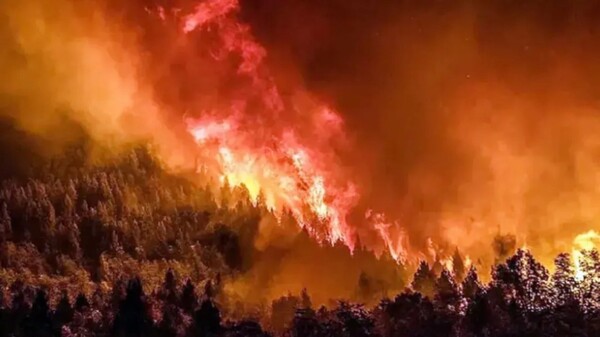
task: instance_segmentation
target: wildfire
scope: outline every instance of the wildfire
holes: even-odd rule
[[[195,12],[184,16],[181,31],[186,34],[199,33],[206,29],[215,27],[221,42],[213,56],[217,62],[232,53],[239,58],[238,75],[251,79],[251,85],[232,98],[232,104],[227,108],[211,109],[211,113],[202,113],[200,117],[186,119],[188,130],[198,145],[200,155],[204,158],[205,170],[216,172],[222,183],[226,181],[233,186],[246,186],[252,200],[256,204],[259,195],[263,195],[266,206],[278,214],[288,209],[300,226],[320,241],[332,243],[342,242],[352,251],[355,247],[357,235],[347,223],[347,216],[358,200],[358,193],[353,183],[330,167],[335,158],[331,144],[343,138],[343,120],[336,111],[313,99],[304,92],[289,99],[282,97],[264,61],[267,54],[264,48],[255,41],[248,27],[234,17],[240,6],[236,0],[211,0],[203,2],[195,8]],[[381,243],[377,251],[385,250],[396,260],[406,259],[407,239],[397,223],[386,222],[385,217],[369,212],[364,220],[371,228],[375,228]],[[258,99],[262,104],[258,116],[247,111],[249,103]],[[295,117],[296,123],[279,123],[282,115]],[[294,124],[302,124],[302,130]]]
[[[328,155],[304,144],[302,136],[293,128],[274,125],[263,126],[268,122],[249,117],[246,108],[248,101],[256,97],[260,98],[265,119],[269,119],[287,109],[263,61],[266,52],[253,38],[248,28],[230,16],[239,9],[237,1],[227,0],[215,0],[201,3],[192,14],[187,15],[184,19],[182,31],[188,33],[204,29],[207,24],[217,25],[222,47],[214,56],[217,60],[232,53],[241,57],[238,74],[252,78],[252,83],[248,90],[235,99],[235,105],[213,114],[205,114],[200,118],[187,120],[188,130],[198,144],[201,155],[209,159],[213,158],[213,165],[207,169],[217,171],[222,182],[226,181],[233,186],[245,186],[248,190],[252,201],[256,203],[260,192],[264,194],[266,206],[275,211],[290,210],[299,224],[320,240],[333,243],[340,241],[353,250],[355,237],[346,222],[346,216],[356,201],[356,193],[353,184],[337,183],[323,164]],[[301,113],[311,114],[314,129],[322,129],[315,136],[322,137],[324,143],[328,135],[339,127],[341,119],[335,112],[318,104]]]
[[[581,281],[585,278],[586,274],[582,267],[586,257],[583,255],[583,251],[590,251],[596,248],[598,243],[600,243],[600,234],[593,230],[589,231],[576,236],[573,242],[572,256],[575,273],[576,280]]]
[[[217,41],[210,49],[215,62],[237,60],[235,64],[241,88],[228,96],[224,105],[203,107],[192,117],[186,117],[187,130],[196,142],[204,171],[211,172],[223,184],[246,187],[253,203],[263,202],[276,215],[291,213],[299,225],[320,242],[343,243],[353,252],[358,236],[355,226],[350,226],[347,219],[350,212],[358,203],[359,195],[356,185],[336,168],[336,156],[333,144],[344,138],[344,121],[335,110],[315,99],[300,87],[291,95],[283,96],[267,65],[267,51],[255,39],[249,27],[236,18],[240,8],[237,0],[207,0],[200,3],[193,12],[182,16],[180,32],[191,39],[210,30],[211,42]],[[370,238],[370,249],[379,255],[386,253],[397,261],[431,257],[440,260],[449,271],[453,269],[452,260],[429,238],[425,253],[409,252],[409,238],[398,221],[390,220],[385,215],[369,210],[361,221],[377,238]],[[580,266],[582,257],[581,251],[594,247],[599,234],[592,231],[576,237],[572,256],[579,278],[583,278]],[[467,255],[466,265],[473,263]]]

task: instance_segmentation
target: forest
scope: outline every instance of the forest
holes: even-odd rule
[[[252,204],[244,187],[231,187],[226,183],[215,191],[214,182],[191,183],[188,176],[166,172],[146,147],[135,147],[116,159],[90,164],[84,149],[75,148],[34,168],[28,177],[3,178],[0,189],[0,336],[492,336],[596,336],[600,334],[600,254],[594,250],[582,252],[583,258],[577,272],[568,253],[556,256],[554,272],[549,272],[527,249],[507,250],[491,271],[491,278],[465,263],[457,250],[451,271],[438,262],[421,261],[413,275],[407,274],[386,290],[366,273],[356,280],[356,297],[349,299],[333,299],[326,305],[312,303],[309,288],[298,294],[288,294],[251,310],[232,300],[223,290],[224,281],[251,268],[253,255],[257,254],[253,245],[260,217],[272,216],[260,199]],[[296,226],[291,216],[281,220],[283,226]]]
[[[600,174],[600,89],[599,42],[600,1],[568,1],[234,0],[0,0],[0,263],[0,337],[207,337],[250,336],[297,337],[525,337],[600,336],[600,251]]]

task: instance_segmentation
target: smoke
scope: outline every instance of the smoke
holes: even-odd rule
[[[396,1],[361,2],[357,1],[289,1],[284,7],[277,1],[243,1],[245,18],[252,26],[256,35],[268,48],[274,64],[285,68],[294,65],[306,85],[334,105],[341,114],[355,143],[345,158],[360,181],[362,205],[378,208],[399,219],[398,224],[408,232],[411,244],[422,251],[430,238],[476,255],[490,254],[492,238],[499,233],[516,233],[520,245],[525,244],[549,260],[557,251],[566,249],[576,234],[598,226],[597,154],[599,137],[597,45],[593,42],[599,32],[595,24],[600,8],[593,2],[492,1],[488,2],[466,1],[456,3]]]
[[[182,31],[183,18],[193,12],[197,3],[190,1],[164,3],[156,1],[121,2],[9,0],[0,3],[0,74],[0,114],[16,123],[22,131],[41,137],[40,147],[58,146],[73,139],[75,133],[84,132],[100,144],[116,145],[148,139],[156,144],[163,159],[173,167],[195,165],[196,148],[185,121],[191,118],[233,117],[244,134],[242,145],[257,147],[290,126],[301,145],[323,151],[317,168],[355,183],[358,200],[345,220],[354,239],[381,252],[383,248],[379,234],[384,227],[373,228],[364,214],[385,214],[387,234],[406,244],[406,250],[419,257],[451,254],[457,246],[464,253],[493,261],[493,238],[498,234],[516,234],[518,247],[525,244],[549,263],[557,252],[568,250],[575,235],[599,227],[600,184],[597,172],[600,149],[598,38],[599,5],[591,1],[464,1],[452,4],[434,1],[309,1],[243,0],[240,12],[220,24],[208,23],[202,33]],[[352,283],[369,262],[354,260],[314,249],[310,245],[289,243],[289,251],[281,261],[261,260],[247,278],[262,277],[271,273],[274,293],[320,282],[320,275],[333,266]],[[219,55],[223,26],[239,36],[251,36],[257,45]],[[266,224],[259,234],[261,250],[281,249],[269,238],[282,236]],[[345,280],[336,279],[320,295],[334,292]],[[340,115],[315,113],[315,106],[328,106]],[[255,69],[246,61],[258,59],[261,66]],[[249,26],[249,32],[239,27],[237,19]],[[270,85],[277,86],[278,102]],[[231,99],[243,97],[243,105]],[[339,293],[351,294],[350,286]],[[310,266],[310,260],[324,261]]]

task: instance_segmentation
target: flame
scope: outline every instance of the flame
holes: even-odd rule
[[[231,186],[246,186],[252,202],[256,203],[261,192],[268,208],[280,215],[285,211],[291,213],[299,225],[321,242],[344,243],[352,252],[355,247],[357,234],[347,222],[349,212],[356,206],[359,196],[356,185],[338,172],[333,172],[331,164],[336,158],[332,145],[344,139],[343,120],[335,110],[313,98],[304,91],[284,100],[265,63],[267,52],[253,37],[248,26],[236,20],[235,13],[240,10],[237,0],[208,0],[198,5],[193,13],[184,16],[181,31],[185,34],[199,34],[214,27],[221,43],[212,56],[218,61],[233,53],[240,59],[237,70],[239,76],[251,79],[250,85],[235,96],[230,106],[214,108],[209,108],[198,117],[188,117],[186,121],[188,131],[198,146],[199,156],[203,158],[203,170],[215,173],[223,184],[226,180]],[[376,229],[380,246],[398,261],[406,258],[407,238],[396,222],[387,222],[382,214],[368,213],[364,220],[370,227]],[[258,115],[249,112],[249,101],[262,103]],[[286,115],[286,120],[294,117],[298,123],[280,123],[282,113]]]
[[[466,270],[470,269],[473,264],[472,260],[469,255],[466,255],[464,259],[464,265]]]
[[[407,258],[406,252],[407,242],[407,237],[404,232],[400,230],[396,235],[392,235],[392,229],[396,228],[400,228],[397,223],[393,224],[385,220],[385,215],[380,213],[375,213],[371,210],[368,210],[365,217],[373,226],[378,232],[385,245],[388,252],[393,259],[397,261],[405,261]]]
[[[199,119],[187,119],[188,130],[200,147],[204,157],[217,159],[216,170],[220,171],[221,182],[226,180],[233,186],[246,186],[252,200],[256,203],[259,193],[263,192],[268,207],[273,210],[289,209],[300,225],[321,240],[333,243],[341,241],[350,248],[354,249],[354,235],[350,231],[345,219],[356,198],[353,185],[342,186],[332,184],[327,171],[315,163],[320,162],[314,158],[321,154],[302,145],[296,131],[291,128],[270,128],[267,132],[273,133],[263,138],[259,130],[253,129],[245,109],[248,97],[242,97],[226,111]],[[266,114],[275,116],[284,109],[282,99],[263,62],[266,52],[251,36],[248,27],[228,18],[227,14],[239,10],[237,1],[225,0],[206,1],[196,7],[196,11],[184,18],[183,33],[190,33],[210,23],[218,25],[223,47],[214,56],[217,60],[231,53],[237,53],[242,58],[237,73],[252,78],[252,94],[260,97]],[[338,127],[341,120],[335,112],[322,106],[316,106],[313,111],[320,111],[322,126]],[[323,230],[318,228],[320,223],[327,227]]]
[[[581,266],[585,258],[581,252],[596,249],[598,243],[600,243],[600,234],[594,230],[590,230],[590,231],[577,235],[573,241],[572,257],[576,280],[580,281],[584,279],[586,275]]]

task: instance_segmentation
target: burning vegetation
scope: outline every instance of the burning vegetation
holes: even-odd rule
[[[8,161],[0,170],[0,337],[53,335],[262,336],[445,336],[598,335],[600,259],[598,157],[600,152],[597,53],[598,4],[558,1],[545,7],[535,1],[519,3],[465,1],[455,5],[382,0],[378,5],[357,1],[256,1],[252,0],[136,1],[8,0],[0,5],[0,74],[0,155]]]

